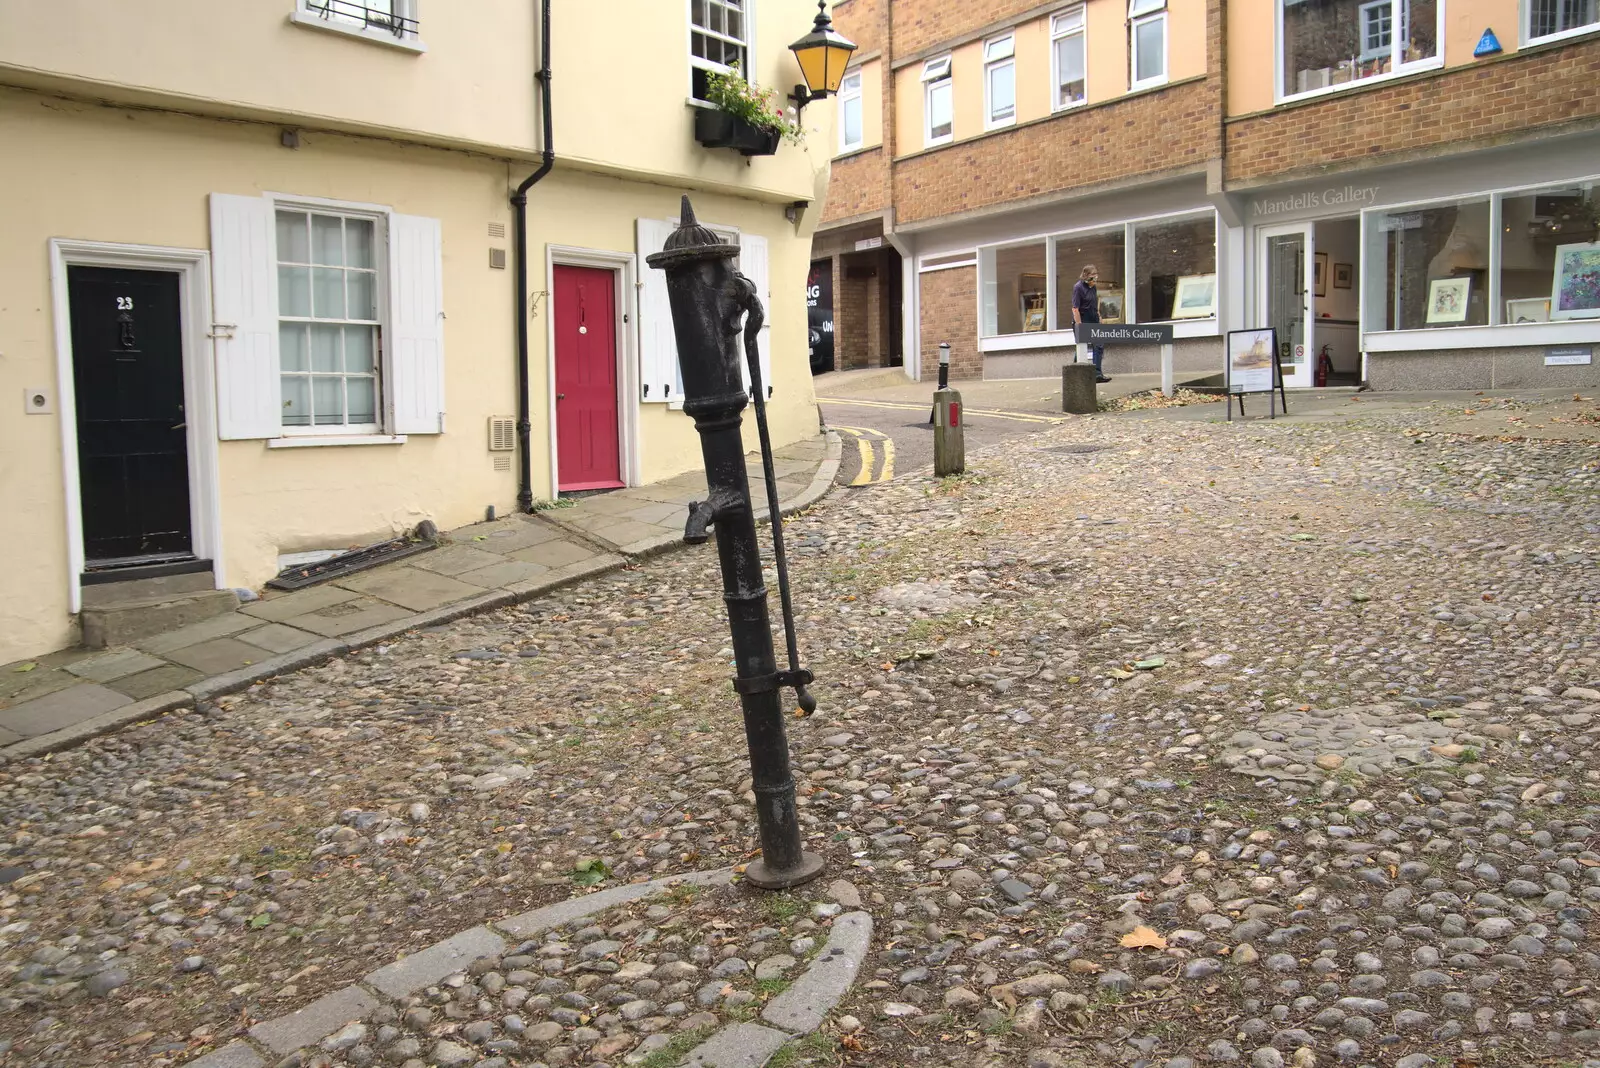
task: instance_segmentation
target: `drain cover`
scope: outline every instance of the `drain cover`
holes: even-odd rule
[[[1058,446],[1048,447],[1044,451],[1073,454],[1084,454],[1110,450],[1111,446],[1091,444],[1070,444]]]

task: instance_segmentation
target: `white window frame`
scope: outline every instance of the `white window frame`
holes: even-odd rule
[[[685,47],[689,62],[688,103],[695,106],[710,107],[708,102],[694,95],[693,73],[696,68],[715,73],[727,74],[732,70],[730,66],[694,56],[693,36],[697,28],[693,15],[693,0],[685,0]],[[725,34],[705,28],[699,28],[700,32],[710,34],[724,41],[742,44],[745,62],[742,72],[744,77],[751,80],[750,59],[755,54],[755,28],[754,9],[756,0],[742,0],[740,10],[743,19],[744,37],[742,42]]]
[[[1088,73],[1085,6],[1081,4],[1052,16],[1050,38],[1052,111],[1061,111],[1083,106],[1088,102]],[[1080,38],[1084,61],[1084,96],[1081,100],[1064,103],[1060,100],[1061,72],[1059,62],[1059,42],[1074,37]]]
[[[1284,0],[1275,0],[1275,57],[1273,81],[1275,102],[1279,104],[1347,91],[1357,87],[1381,83],[1385,81],[1443,67],[1446,42],[1446,0],[1436,1],[1435,56],[1410,62],[1401,62],[1403,43],[1409,34],[1409,17],[1408,0],[1376,0],[1360,5],[1357,16],[1363,20],[1361,33],[1365,34],[1364,16],[1367,9],[1389,2],[1398,7],[1399,11],[1391,10],[1391,69],[1387,73],[1308,90],[1304,92],[1286,92],[1284,84],[1285,70]],[[1374,58],[1363,54],[1362,59]]]
[[[1015,59],[1015,33],[1007,33],[984,42],[984,60],[985,130],[996,129],[1012,125],[1016,122],[1017,102],[1017,89]],[[993,77],[1002,70],[1010,70],[1012,83],[1011,100],[1008,113],[997,116],[993,90]]]
[[[334,33],[380,45],[415,53],[422,53],[427,51],[416,30],[406,29],[399,32],[376,25],[367,25],[353,14],[357,8],[363,9],[378,0],[295,0],[295,9],[289,17],[291,24]],[[421,0],[389,0],[388,7],[393,16],[410,20],[415,25],[420,22],[418,10]]]
[[[375,370],[374,423],[293,426],[279,423],[281,439],[307,438],[332,443],[350,443],[348,439],[386,443],[404,442],[404,437],[386,433],[392,396],[391,339],[393,332],[390,311],[390,272],[388,258],[391,212],[389,208],[379,205],[269,194],[274,216],[272,235],[271,262],[275,274],[281,261],[277,245],[276,212],[280,210],[304,212],[369,220],[374,224],[375,313],[377,326]],[[274,343],[275,374],[281,379],[284,373],[281,343]],[[279,307],[275,312],[275,318],[280,327],[285,318]],[[288,317],[292,321],[301,321],[302,317]]]
[[[977,264],[976,306],[980,353],[1067,347],[1076,345],[1073,329],[1051,329],[1033,333],[984,336],[985,311],[984,307],[985,281],[983,264],[988,254],[1007,248],[1046,243],[1047,328],[1056,321],[1060,310],[1057,301],[1057,242],[1088,234],[1100,234],[1122,228],[1124,245],[1124,323],[1138,324],[1135,286],[1126,284],[1137,278],[1136,228],[1151,223],[1172,223],[1209,217],[1213,220],[1214,260],[1219,286],[1224,285],[1223,222],[1215,209],[1207,207],[1101,222],[1067,230],[1038,233],[977,246],[972,262]],[[1173,326],[1174,338],[1219,337],[1223,300],[1219,289],[1215,315],[1204,318],[1158,321]],[[951,267],[968,265],[952,263]]]
[[[1521,7],[1520,31],[1524,45],[1542,44],[1561,41],[1600,32],[1600,21],[1539,36],[1533,35],[1533,19],[1532,0],[1522,0]]]
[[[1372,261],[1380,244],[1373,239],[1380,217],[1416,209],[1458,205],[1469,200],[1488,199],[1490,208],[1486,298],[1490,307],[1487,325],[1451,325],[1399,330],[1365,329],[1365,325],[1378,310],[1369,308],[1369,288],[1363,283],[1359,289],[1358,320],[1364,325],[1360,335],[1362,352],[1398,352],[1458,348],[1478,349],[1517,346],[1580,344],[1592,341],[1599,318],[1591,317],[1536,323],[1505,323],[1501,286],[1503,247],[1502,205],[1506,198],[1527,196],[1562,186],[1600,185],[1600,173],[1572,178],[1560,177],[1540,182],[1374,206],[1361,211],[1360,278],[1387,276],[1387,261],[1374,270]]]
[[[954,112],[952,56],[947,54],[924,62],[921,78],[924,85],[924,147],[933,147],[952,142],[954,129]],[[936,137],[933,132],[932,115],[932,102],[934,94],[940,88],[950,95],[949,117],[950,121],[950,131]]]
[[[1129,91],[1136,91],[1166,84],[1169,80],[1170,36],[1167,15],[1166,0],[1129,0],[1128,27]],[[1141,80],[1136,76],[1139,68],[1138,31],[1142,26],[1160,22],[1162,28],[1160,73]]]
[[[1395,15],[1394,9],[1396,0],[1369,0],[1358,7],[1359,34],[1362,48],[1357,57],[1362,61],[1380,58],[1387,52],[1393,56],[1396,27],[1394,23]],[[1374,48],[1370,42],[1370,21],[1372,14],[1381,8],[1388,8],[1389,30],[1389,40],[1386,46]],[[1404,0],[1399,0],[1402,14],[1407,11]],[[1404,28],[1399,31],[1404,37]]]
[[[865,142],[863,89],[861,69],[846,72],[841,81],[838,96],[839,152],[844,153],[854,151],[864,146]],[[857,125],[860,138],[853,142],[847,140],[846,132],[849,126],[844,115],[848,107],[854,104],[860,114]]]

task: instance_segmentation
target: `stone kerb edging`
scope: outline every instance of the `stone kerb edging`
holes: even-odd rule
[[[718,869],[617,886],[468,929],[371,972],[352,985],[330,993],[295,1012],[254,1025],[244,1038],[186,1063],[186,1068],[265,1068],[297,1050],[314,1045],[353,1022],[363,1021],[387,1002],[397,1002],[470,966],[477,959],[504,953],[511,940],[524,941],[537,934],[608,909],[657,894],[675,885],[722,886],[733,882],[732,869]],[[771,1027],[745,1022],[729,1023],[687,1054],[682,1064],[688,1068],[759,1068],[786,1043],[817,1029],[853,983],[870,943],[872,921],[869,913],[858,911],[836,916],[827,944],[789,988],[769,1002],[760,1015]]]

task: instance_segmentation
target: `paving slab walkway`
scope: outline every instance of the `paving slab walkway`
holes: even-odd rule
[[[662,482],[586,497],[531,515],[516,514],[449,532],[436,550],[300,591],[269,594],[230,613],[139,641],[131,648],[64,650],[0,667],[0,763],[69,746],[119,727],[243,688],[257,681],[390,639],[409,630],[532,599],[565,585],[681,544],[688,503],[707,496],[703,472],[695,471]],[[839,460],[839,439],[828,432],[777,450],[774,463],[783,513],[804,509],[829,491]],[[767,519],[759,455],[746,458],[758,519]]]

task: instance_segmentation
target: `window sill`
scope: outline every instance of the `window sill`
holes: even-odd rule
[[[1600,22],[1538,37],[1528,37],[1524,43],[1524,47],[1534,47],[1561,43],[1590,34],[1600,33]]]
[[[1129,94],[1160,88],[1169,84],[1169,78],[1166,74],[1157,78],[1131,83],[1128,90]]]
[[[290,14],[289,21],[295,25],[359,40],[378,46],[415,54],[427,53],[427,47],[423,42],[413,37],[396,37],[392,33],[345,25],[298,10]]]
[[[1379,85],[1413,75],[1444,69],[1444,60],[1441,56],[1405,64],[1386,73],[1326,86],[1304,92],[1278,96],[1275,103],[1280,105],[1302,102],[1349,91],[1357,88]]]
[[[403,444],[408,440],[406,435],[361,434],[357,435],[293,435],[268,440],[266,444],[269,449],[376,445],[396,445]]]
[[[938,147],[952,143],[954,139],[953,134],[942,138],[932,139],[925,139],[924,148],[929,149]]]
[[[986,132],[1005,129],[1012,127],[1016,124],[1016,119],[1013,115],[1012,117],[1000,120],[986,122],[984,128]]]
[[[1546,323],[1506,324],[1498,326],[1443,326],[1395,331],[1367,331],[1362,336],[1362,347],[1368,352],[1414,352],[1442,349],[1478,349],[1590,343],[1595,339],[1596,319],[1585,319]]]

